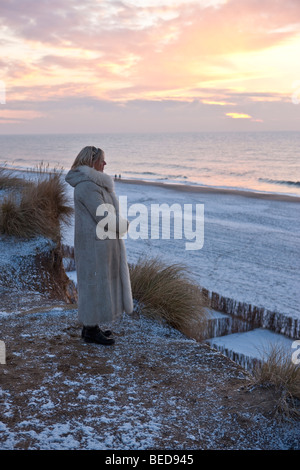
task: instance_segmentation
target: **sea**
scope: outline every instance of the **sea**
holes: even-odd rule
[[[130,179],[186,185],[272,193],[285,195],[300,196],[300,132],[262,132],[198,133],[185,133],[109,134],[70,134],[0,135],[0,164],[17,170],[34,169],[42,163],[50,168],[69,169],[80,150],[87,145],[93,145],[104,150],[107,164],[105,171],[113,176]]]

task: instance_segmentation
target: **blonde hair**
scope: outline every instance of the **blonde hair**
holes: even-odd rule
[[[97,148],[93,146],[86,146],[80,151],[75,160],[71,168],[73,170],[82,165],[86,165],[92,167],[102,156],[104,159],[104,151],[99,148]]]

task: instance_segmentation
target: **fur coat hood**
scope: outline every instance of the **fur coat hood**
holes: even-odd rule
[[[65,181],[75,188],[79,184],[84,182],[96,184],[101,190],[102,194],[109,193],[110,203],[105,207],[109,213],[107,219],[111,216],[111,226],[115,227],[115,231],[108,231],[107,233],[110,238],[114,238],[117,236],[122,236],[127,232],[129,224],[128,221],[121,216],[119,208],[119,202],[114,190],[114,183],[112,177],[105,173],[96,170],[88,166],[84,165],[85,166],[80,166],[74,170],[70,170],[66,176]],[[102,202],[107,203],[107,199]],[[116,223],[112,221],[116,219]]]
[[[84,165],[80,166],[73,170],[71,169],[67,174],[65,179],[67,183],[74,187],[78,184],[85,181],[91,181],[101,187],[105,188],[109,192],[114,192],[114,183],[112,177],[106,173],[100,172],[88,166]]]

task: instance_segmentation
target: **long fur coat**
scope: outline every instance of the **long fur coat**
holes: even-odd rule
[[[68,172],[65,179],[74,189],[75,224],[74,245],[78,292],[78,310],[79,320],[86,326],[98,325],[104,322],[111,322],[124,312],[131,313],[133,309],[133,301],[124,239],[120,238],[126,231],[128,227],[127,221],[117,225],[115,238],[99,238],[97,228],[101,217],[97,216],[97,208],[103,204],[107,204],[114,209],[118,221],[119,219],[119,204],[115,193],[113,180],[109,175],[84,165]]]

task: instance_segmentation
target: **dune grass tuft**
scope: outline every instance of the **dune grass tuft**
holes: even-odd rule
[[[52,239],[58,241],[60,237],[60,222],[68,223],[73,212],[68,199],[64,181],[63,183],[61,172],[55,171],[48,173],[41,168],[41,170],[38,175],[36,180],[28,182],[17,192],[10,192],[4,198],[0,207],[0,232],[7,235],[25,238],[31,238],[35,236],[41,235]]]
[[[292,354],[280,345],[278,344],[270,347],[269,351],[264,353],[264,358],[254,367],[252,374],[252,383],[259,386],[273,387],[275,394],[279,397],[276,406],[276,410],[279,414],[288,416],[293,415],[299,417],[300,415],[299,407],[300,403],[300,365],[293,362],[292,359]]]
[[[15,189],[23,188],[24,186],[28,184],[28,182],[22,178],[17,177],[12,175],[12,171],[8,170],[5,166],[0,167],[0,190]]]
[[[133,298],[138,302],[143,313],[154,318],[160,318],[164,320],[169,324],[185,333],[189,331],[194,327],[201,328],[201,324],[204,317],[204,302],[200,288],[189,277],[187,269],[183,266],[178,264],[166,265],[157,259],[141,259],[134,265],[129,266]]]

